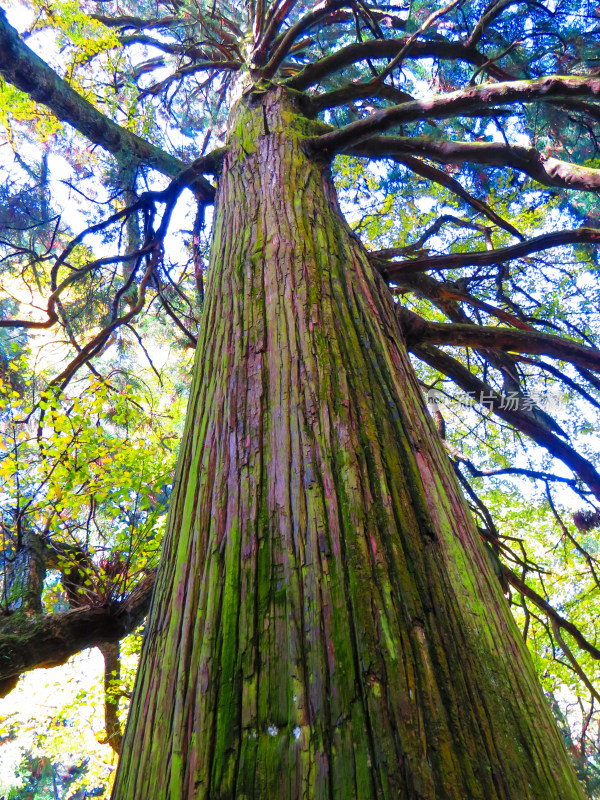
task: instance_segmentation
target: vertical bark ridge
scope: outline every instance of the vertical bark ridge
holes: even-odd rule
[[[282,89],[243,98],[232,117],[229,146],[218,188],[210,269],[194,377],[164,551],[115,791],[114,800],[246,798],[250,800],[397,800],[566,800],[582,797],[529,660],[423,402],[401,340],[392,301],[339,212],[328,170],[304,154],[301,135],[309,133]]]

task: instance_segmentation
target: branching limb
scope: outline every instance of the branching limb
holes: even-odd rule
[[[0,319],[0,328],[46,329],[51,327],[59,321],[58,307],[61,295],[71,286],[99,267],[113,264],[134,262],[133,267],[128,269],[128,281],[116,292],[114,306],[127,291],[133,282],[137,266],[142,258],[151,254],[161,244],[167,229],[173,208],[182,189],[186,186],[193,185],[198,175],[215,167],[219,157],[219,151],[206,157],[200,158],[187,167],[162,191],[144,193],[132,204],[82,231],[69,242],[55,261],[51,269],[50,282],[52,292],[47,303],[47,320],[35,321],[18,318]],[[83,242],[90,235],[104,231],[117,222],[130,219],[135,212],[153,210],[156,203],[165,203],[165,210],[160,224],[154,236],[143,246],[131,253],[100,258],[72,271],[59,283],[58,278],[60,270],[66,265],[75,248]],[[205,202],[199,199],[200,206],[204,208]]]
[[[399,51],[381,73],[370,81],[369,83],[374,86],[381,82],[397,68],[400,66],[403,59],[420,35],[426,32],[436,21],[455,8],[461,0],[451,0],[448,4],[430,14],[416,31],[410,35]]]
[[[241,62],[230,60],[225,60],[217,61],[213,60],[196,62],[179,68],[173,73],[164,79],[140,92],[139,97],[140,100],[149,95],[156,95],[176,81],[180,81],[186,77],[193,75],[199,72],[219,70],[233,72],[240,70]]]
[[[447,270],[471,266],[488,266],[513,260],[559,246],[586,243],[600,243],[600,229],[584,227],[578,229],[552,232],[535,237],[511,246],[490,250],[461,253],[455,253],[439,256],[425,256],[400,262],[392,263],[385,267],[385,262],[381,262],[380,270],[386,279],[391,280],[403,275],[431,269],[440,270]]]
[[[132,632],[141,622],[148,611],[156,573],[152,571],[142,579],[124,600],[99,607],[84,607],[58,614],[25,616],[13,615],[0,618],[0,696],[5,696],[14,686],[20,674],[41,667],[49,667],[63,664],[73,655],[88,647],[99,646],[106,642],[117,641]]]
[[[600,77],[562,76],[553,75],[534,80],[509,81],[498,83],[488,83],[451,92],[428,99],[405,103],[376,112],[365,118],[351,123],[335,131],[317,136],[309,140],[316,151],[325,152],[332,156],[396,125],[427,119],[446,119],[476,112],[482,117],[495,115],[501,106],[539,101],[558,102],[562,99],[578,98],[597,99],[600,94]]]
[[[485,470],[480,469],[471,461],[465,456],[456,450],[452,448],[451,455],[465,465],[473,477],[487,478],[492,477],[498,477],[508,475],[531,478],[536,480],[563,483],[575,487],[577,482],[575,479],[558,476],[553,474],[531,469],[514,467],[485,469]]]
[[[526,174],[534,180],[545,186],[590,191],[600,191],[600,169],[581,166],[544,155],[534,148],[522,146],[509,146],[494,142],[472,142],[435,140],[422,137],[408,137],[376,136],[346,151],[349,154],[377,159],[403,157],[409,155],[426,157],[443,164],[461,164],[470,162],[500,167],[510,167]],[[318,102],[318,97],[312,102]]]
[[[553,499],[549,484],[546,482],[546,495],[551,511],[559,526],[562,532],[563,537],[567,539],[578,553],[583,557],[587,564],[596,585],[600,589],[600,581],[596,569],[599,563],[597,559],[595,558],[583,547],[580,544],[568,529],[557,509]]]
[[[432,323],[406,309],[399,309],[400,318],[403,322],[403,330],[409,349],[414,344],[426,343],[438,345],[450,345],[477,348],[489,348],[505,351],[520,352],[546,355],[554,358],[572,362],[589,369],[600,372],[600,351],[579,344],[561,337],[533,331],[512,330],[507,328],[475,325]]]
[[[540,359],[530,358],[520,355],[518,358],[519,362],[530,364],[538,368],[551,374],[581,396],[589,403],[600,411],[600,402],[596,399],[582,386],[579,383],[565,375],[563,371],[552,365]]]
[[[253,61],[261,67],[282,25],[293,9],[298,0],[281,0],[273,5],[272,12],[266,20],[266,25],[260,41],[258,42],[253,55]],[[309,21],[305,16],[284,35],[284,41],[280,43],[266,68],[264,72],[265,78],[273,74],[281,60],[285,57],[295,40],[305,30],[321,18],[331,13],[333,3],[322,2],[312,14],[308,15]],[[336,6],[343,5],[339,1]]]
[[[112,17],[99,14],[90,14],[90,17],[100,22],[107,27],[119,28],[125,30],[129,29],[142,30],[146,30],[169,27],[182,24],[179,16],[170,16],[150,18],[145,18],[129,15],[124,15]]]

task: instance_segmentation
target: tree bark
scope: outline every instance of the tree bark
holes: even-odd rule
[[[9,614],[27,613],[32,614],[41,612],[42,606],[41,598],[46,571],[44,556],[44,546],[42,538],[32,531],[26,530],[16,537],[14,555],[11,557],[3,553],[3,569],[4,573],[0,578],[0,585],[2,592],[0,604],[2,612]]]
[[[242,97],[232,116],[229,143],[218,188],[210,271],[190,402],[164,549],[114,793],[112,800],[242,798],[255,800],[405,798],[409,800],[555,800],[583,798],[527,654],[426,409],[402,341],[392,299],[339,212],[328,168],[302,145],[311,125],[297,116],[291,97],[275,89]]]
[[[104,643],[99,646],[104,662],[104,700],[105,722],[105,736],[103,743],[109,744],[116,754],[120,753],[123,738],[118,714],[119,710],[119,702],[122,692],[120,685],[121,675],[120,646],[119,641]]]

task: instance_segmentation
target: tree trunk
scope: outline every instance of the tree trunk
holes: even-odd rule
[[[102,742],[109,744],[118,756],[120,752],[123,738],[119,718],[119,701],[122,695],[122,690],[120,686],[121,675],[120,646],[118,641],[105,643],[99,646],[104,662],[104,701],[105,723],[105,736]]]
[[[303,150],[302,137],[312,130],[295,112],[291,97],[278,90],[243,97],[232,116],[229,146],[218,188],[209,279],[194,378],[163,556],[113,800],[161,799],[346,800],[353,798],[564,800],[583,798],[522,642],[428,414],[402,342],[391,297],[340,214],[328,169]]]

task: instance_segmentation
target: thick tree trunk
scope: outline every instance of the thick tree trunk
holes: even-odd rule
[[[238,103],[218,191],[209,283],[192,390],[165,548],[113,799],[120,800],[248,798],[254,800],[378,798],[556,800],[583,798],[531,665],[432,424],[406,356],[390,296],[340,214],[328,170],[303,151],[301,135],[310,133],[280,89]]]

